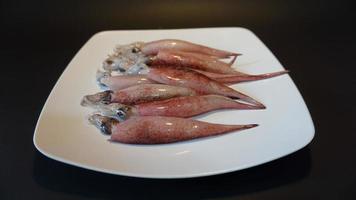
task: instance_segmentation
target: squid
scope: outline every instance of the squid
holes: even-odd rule
[[[232,68],[231,69],[232,62],[226,63],[217,59],[213,59],[206,56],[193,53],[189,53],[177,51],[167,50],[163,50],[158,52],[156,56],[150,60],[149,65],[167,65],[181,67],[185,67],[204,71],[222,74],[239,74],[239,72]],[[231,60],[234,61],[235,59]]]
[[[155,84],[159,83],[148,78],[146,74],[130,75],[117,75],[113,76],[106,72],[98,71],[97,74],[97,82],[100,87],[104,89],[115,90],[120,90],[131,86],[143,84],[150,84],[155,83]],[[241,73],[240,75],[222,74],[218,74],[197,70],[193,70],[204,75],[218,82],[231,85],[234,84],[244,82],[260,80],[277,76],[288,73],[288,70],[277,72],[258,75],[249,75]]]
[[[203,95],[201,96],[187,96],[177,97],[165,100],[144,103],[130,106],[118,103],[104,104],[88,104],[84,105],[98,110],[102,115],[114,118],[120,121],[123,121],[129,118],[136,116],[158,116],[179,117],[186,118],[195,116],[215,110],[222,109],[264,109],[264,107],[251,105],[238,102],[226,97],[217,95]]]
[[[232,56],[238,56],[239,54],[237,53],[221,50],[197,44],[182,40],[174,39],[164,39],[148,42],[135,42],[128,45],[118,45],[116,48],[116,52],[125,52],[130,51],[134,53],[141,52],[146,55],[156,55],[159,51],[164,50],[175,50],[202,54],[214,58],[228,58]]]
[[[97,93],[92,95],[88,95],[84,96],[81,102],[81,106],[89,106],[91,105],[102,104],[119,103],[128,105],[132,105],[147,102],[167,99],[180,96],[193,96],[201,94],[193,89],[188,88],[168,85],[158,84],[143,84],[141,85],[137,85],[126,88],[122,90],[114,91],[109,90]]]
[[[137,66],[144,65],[153,61],[158,62],[164,62],[168,64],[176,61],[172,57],[175,53],[179,53],[179,59],[183,60],[187,60],[184,65],[184,67],[189,67],[210,70],[214,70],[215,66],[221,64],[223,69],[225,66],[231,66],[236,59],[237,56],[241,54],[220,50],[196,44],[181,40],[167,39],[165,40],[159,40],[146,43],[142,42],[137,42],[126,45],[119,45],[114,49],[114,54],[110,55],[103,63],[103,68],[107,71],[119,71],[124,72],[132,66]],[[221,59],[229,58],[233,57],[229,64],[218,60]],[[229,72],[234,72],[230,68]],[[167,52],[164,54],[161,52]]]
[[[169,85],[184,87],[190,88],[195,90],[203,94],[213,94],[220,95],[228,97],[235,99],[239,99],[246,102],[256,105],[264,107],[264,105],[251,97],[248,96],[225,85],[214,80],[213,80],[206,76],[197,72],[187,69],[181,68],[179,69],[167,67],[163,67],[159,66],[159,67],[150,68],[147,74],[148,78],[157,82]]]
[[[225,83],[236,83],[248,81],[252,81],[275,77],[290,72],[286,70],[276,72],[263,74],[253,75],[243,73],[231,68],[232,63],[235,61],[236,57],[229,63],[224,62],[215,57],[210,56],[193,52],[188,52],[173,50],[172,49],[168,50],[164,48],[158,52],[153,56],[147,56],[138,50],[133,53],[131,50],[127,50],[126,48],[131,49],[135,47],[129,48],[126,46],[119,48],[118,52],[113,55],[111,55],[103,62],[103,69],[109,72],[114,71],[119,71],[123,73],[132,75],[133,74],[142,73],[141,71],[148,68],[148,66],[170,66],[188,68],[195,70],[215,80]]]
[[[100,130],[104,135],[110,135],[110,141],[129,144],[161,144],[177,142],[212,136],[215,136],[234,131],[239,131],[252,128],[258,126],[257,124],[237,125],[228,125],[208,123],[191,119],[171,117],[153,116],[133,117],[123,122],[120,122],[112,118],[107,117],[97,114],[95,114],[89,117],[88,121]]]
[[[261,103],[254,99],[225,85],[210,78],[202,74],[189,69],[181,68],[174,68],[163,66],[156,66],[149,68],[147,67],[142,69],[138,69],[139,73],[145,74],[148,79],[158,83],[189,88],[199,92],[201,94],[215,94],[224,96],[236,99],[240,99],[249,103],[256,105],[263,106]],[[99,85],[101,84],[106,85],[98,78]],[[120,79],[119,75],[116,79]],[[112,84],[107,87],[111,87]]]
[[[228,58],[231,56],[236,56],[240,54],[221,50],[212,48],[205,46],[181,40],[173,39],[162,39],[164,40],[159,40],[146,43],[141,43],[141,44],[140,48],[143,53],[147,55],[156,55],[159,51],[168,49],[171,50],[175,50],[198,53],[214,57],[223,58]]]

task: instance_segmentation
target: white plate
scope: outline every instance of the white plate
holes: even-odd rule
[[[94,78],[97,70],[116,44],[124,44],[136,41],[149,41],[167,38],[173,38],[186,40],[226,50],[244,53],[238,59],[235,67],[242,71],[253,74],[278,71],[284,69],[275,57],[259,39],[249,30],[242,28],[204,28],[200,29],[126,31],[107,31],[96,34],[83,46],[64,71],[49,96],[43,108],[37,124],[34,136],[34,144],[41,153],[53,159],[80,167],[108,173],[138,177],[161,178],[179,178],[204,176],[234,171],[258,165],[281,157],[296,151],[309,143],[314,135],[314,126],[307,108],[300,94],[289,75],[285,75],[271,79],[231,86],[262,102],[267,106],[267,110],[245,111],[239,111],[233,110],[212,112],[196,118],[203,121],[227,124],[242,124],[257,123],[261,126],[255,128],[213,137],[178,143],[161,145],[131,145],[107,142],[108,137],[100,134],[96,128],[86,122],[86,117],[91,111],[78,105],[83,95],[94,93],[99,91]]]

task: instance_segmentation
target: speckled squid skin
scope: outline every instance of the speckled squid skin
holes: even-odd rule
[[[220,50],[197,44],[181,40],[173,39],[163,39],[145,43],[140,47],[141,52],[146,55],[156,55],[159,51],[164,50],[177,50],[181,51],[192,52],[208,55],[220,58],[227,58],[231,56],[237,56],[238,54],[236,53]]]
[[[204,95],[202,96],[194,96],[178,97],[165,100],[145,103],[136,105],[135,110],[136,114],[140,116],[164,116],[181,117],[185,118],[194,116],[211,111],[221,109],[262,109],[263,107],[240,103],[231,99],[230,98],[218,95]]]
[[[156,83],[155,81],[148,79],[146,75],[121,75],[117,76],[111,76],[105,77],[100,80],[102,84],[106,85],[110,90],[114,90],[114,91],[123,89],[127,88],[131,86],[143,84],[151,84]]]
[[[186,67],[199,70],[223,74],[239,74],[239,72],[230,67],[232,65],[221,61],[217,59],[212,59],[205,56],[204,55],[200,56],[197,54],[193,54],[177,51],[163,50],[158,52],[157,56],[155,58],[151,63],[151,65],[159,65],[161,64],[182,67]]]
[[[214,94],[226,96],[232,98],[237,98],[245,101],[255,105],[262,105],[261,103],[248,96],[237,91],[223,84],[213,80],[206,76],[195,71],[187,69],[182,68],[178,69],[167,66],[158,66],[150,68],[148,75],[147,76],[148,78],[157,82],[162,83],[169,85],[191,88],[203,94]]]
[[[152,116],[146,116],[144,117],[133,117],[121,123],[113,123],[110,128],[111,130],[111,141],[133,144],[159,144],[176,142],[217,135],[233,131],[241,130],[255,127],[257,124],[241,125],[225,125],[208,123],[190,119],[170,117]]]
[[[160,84],[142,84],[140,85],[132,86],[122,90],[117,91],[113,91],[111,95],[111,102],[114,102],[128,105],[132,105],[147,102],[167,99],[175,97],[184,96],[192,96],[200,94],[193,89],[182,87],[168,85]]]

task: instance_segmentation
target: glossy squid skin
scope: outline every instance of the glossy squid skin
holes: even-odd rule
[[[111,126],[103,129],[110,133],[111,133],[111,141],[132,144],[160,144],[176,142],[189,140],[199,138],[218,135],[229,132],[252,128],[257,126],[256,124],[240,125],[230,125],[214,124],[190,119],[170,117],[154,116],[146,116],[144,117],[134,117],[119,123],[112,122],[105,125],[106,126]]]
[[[182,96],[190,96],[199,95],[200,93],[192,89],[188,88],[174,86],[161,84],[144,84],[132,86],[122,90],[116,91],[106,91],[97,93],[92,95],[88,95],[84,96],[81,102],[81,106],[87,106],[92,107],[101,104],[119,103],[127,105],[133,105],[141,103],[159,100],[169,99],[170,98]]]
[[[194,70],[218,82],[226,84],[234,84],[244,82],[261,80],[271,78],[285,74],[289,72],[288,70],[264,74],[252,75],[242,73],[234,75],[230,74],[220,74],[202,71],[198,70]],[[128,75],[110,76],[100,79],[99,85],[101,86],[103,85],[107,88],[111,90],[120,90],[131,86],[143,84],[159,83],[150,79],[144,74],[139,75]]]
[[[104,85],[110,89],[115,91],[127,88],[131,86],[145,84],[151,84],[156,83],[155,81],[148,79],[146,75],[120,75],[118,76],[108,76],[100,79],[100,83]]]
[[[259,109],[263,108],[263,107],[240,103],[231,99],[230,98],[218,95],[205,95],[201,96],[193,96],[179,97],[160,101],[152,102],[145,103],[134,106],[137,115],[144,116],[164,116],[181,117],[185,118],[194,116],[211,111],[221,109]]]
[[[194,71],[186,69],[178,69],[165,66],[152,67],[147,74],[148,78],[157,82],[162,83],[169,85],[179,86],[184,87],[191,88],[203,94],[214,94],[226,96],[232,98],[237,98],[252,104],[262,106],[264,105],[248,96],[237,91],[223,84],[213,80],[204,75]]]
[[[162,50],[157,53],[162,52],[168,51],[170,52],[174,52],[172,53],[176,52],[189,57],[192,57],[200,59],[204,59],[209,61],[213,61],[221,59],[219,57],[203,54],[195,52],[191,52],[175,50],[169,49],[171,50]]]
[[[176,51],[183,55],[189,57],[193,57],[197,59],[200,59],[213,62],[217,60],[223,59],[215,56],[213,56],[207,55],[194,52],[188,52],[180,51]],[[240,54],[236,53],[233,57],[227,64],[227,65],[231,67],[234,62],[235,62],[237,57],[243,54]],[[176,52],[173,50],[168,50],[171,51]],[[225,61],[224,64],[226,64]]]
[[[200,94],[193,89],[187,88],[168,85],[158,84],[143,84],[141,85],[133,86],[122,90],[114,91],[111,97],[113,102],[115,102],[129,105],[160,100],[168,99],[170,98],[182,96],[192,96]]]
[[[149,65],[166,65],[182,67],[186,67],[199,70],[217,73],[224,74],[236,74],[240,73],[238,72],[232,68],[231,69],[231,64],[223,62],[217,59],[212,59],[205,56],[199,56],[195,54],[191,54],[183,52],[177,51],[171,51],[163,50],[158,52],[158,53]]]
[[[148,55],[155,55],[161,50],[167,50],[167,49],[191,52],[194,52],[220,58],[227,58],[231,56],[236,56],[239,54],[235,53],[221,50],[212,48],[205,46],[189,42],[181,40],[173,39],[164,39],[162,40],[158,40],[146,43],[143,44],[140,50],[145,54]]]

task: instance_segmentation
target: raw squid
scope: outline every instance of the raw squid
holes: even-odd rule
[[[263,106],[261,103],[248,96],[237,91],[202,74],[195,71],[183,68],[177,68],[166,66],[157,66],[148,68],[148,67],[136,69],[131,70],[136,72],[134,74],[140,73],[141,74],[146,74],[148,79],[160,83],[169,85],[185,87],[194,89],[202,94],[214,94],[226,96],[232,98],[237,98],[250,103],[257,105]]]
[[[100,76],[97,77],[97,81],[100,87],[111,90],[120,90],[132,86],[136,85],[154,83],[158,82],[151,80],[146,76],[148,75],[140,74],[138,75],[124,75],[110,76],[112,75]],[[288,70],[277,72],[262,74],[255,75],[243,74],[245,73],[237,74],[219,74],[208,72],[198,70],[194,70],[218,82],[226,84],[234,84],[242,82],[253,81],[259,80],[266,79],[278,76],[289,72]],[[102,71],[97,73],[102,74]]]
[[[188,140],[205,137],[218,135],[229,132],[242,130],[252,128],[257,126],[257,124],[239,125],[227,125],[208,123],[190,119],[170,117],[155,116],[133,117],[123,122],[119,122],[113,119],[96,114],[89,117],[89,122],[96,126],[103,133],[111,136],[111,141],[132,144],[158,144],[169,143]]]
[[[206,56],[198,56],[195,54],[188,53],[176,51],[163,50],[158,52],[158,53],[152,60],[149,64],[152,65],[166,65],[182,67],[186,67],[199,70],[217,73],[224,74],[238,74],[238,72],[232,68],[230,63],[226,63],[221,61],[217,59],[206,58]]]
[[[88,95],[84,96],[81,102],[81,106],[87,106],[101,104],[118,103],[130,105],[147,102],[158,100],[162,100],[180,96],[190,96],[199,95],[200,93],[192,89],[188,88],[159,84],[143,84],[129,87],[125,89],[117,91],[106,91],[97,93],[92,95]]]
[[[194,60],[200,60],[202,59],[209,63],[211,62],[218,61],[218,59],[233,57],[229,64],[225,63],[226,65],[231,66],[234,61],[239,54],[221,50],[215,49],[208,47],[192,43],[186,41],[169,39],[167,40],[159,40],[146,43],[142,42],[137,42],[126,45],[117,45],[114,54],[110,55],[103,63],[103,68],[107,71],[119,71],[124,72],[132,66],[136,66],[136,68],[147,63],[155,59],[155,56],[161,51],[166,51],[181,52],[181,55]]]
[[[242,100],[255,105],[263,106],[263,104],[252,98],[229,87],[223,84],[213,80],[204,75],[194,71],[186,69],[178,69],[167,67],[154,67],[149,69],[147,76],[148,78],[157,82],[162,83],[169,85],[179,86],[184,87],[191,88],[203,94],[213,94],[222,95],[228,97]]]
[[[227,97],[216,95],[204,95],[202,96],[190,96],[178,97],[165,100],[144,103],[136,105],[130,106],[117,103],[105,104],[87,105],[93,108],[99,110],[100,113],[106,116],[112,117],[120,121],[122,121],[133,116],[162,116],[181,117],[185,118],[194,116],[211,111],[221,109],[262,109],[265,107],[251,105],[238,102],[231,99]]]
[[[193,52],[207,55],[220,58],[227,58],[231,56],[236,56],[239,54],[235,53],[221,50],[212,48],[205,46],[181,40],[173,39],[162,39],[164,40],[159,40],[146,43],[139,43],[137,46],[141,52],[142,52],[146,55],[155,55],[161,50],[176,50],[189,52]]]
[[[190,68],[220,82],[227,83],[235,83],[258,80],[275,77],[289,72],[287,71],[283,71],[263,74],[253,75],[243,73],[231,68],[232,62],[226,63],[206,55],[189,52],[185,52],[168,50],[163,50],[153,57],[146,57],[141,54],[136,52],[134,56],[132,52],[115,55],[110,56],[104,63],[103,68],[107,71],[120,71],[126,74],[134,75],[133,74],[145,73],[149,66],[173,66],[177,67]]]

